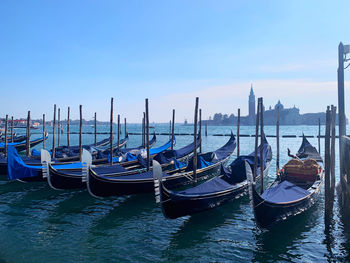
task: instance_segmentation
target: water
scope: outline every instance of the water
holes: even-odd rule
[[[0,179],[0,262],[102,262],[106,261],[127,262],[267,262],[285,261],[289,262],[350,261],[350,227],[348,218],[342,218],[337,202],[334,207],[334,215],[330,232],[325,232],[324,217],[324,198],[323,191],[317,203],[307,212],[280,224],[268,231],[261,231],[255,224],[248,196],[207,212],[174,220],[165,219],[152,194],[98,199],[91,197],[85,190],[73,191],[57,191],[50,189],[46,183],[31,183],[7,182],[4,176]],[[211,136],[215,133],[229,133],[232,127],[208,127],[208,137],[203,137],[203,151],[215,150],[227,141],[228,137]],[[281,126],[281,134],[314,135],[318,134],[318,126]],[[281,138],[281,165],[287,161],[287,147],[293,152],[297,151],[301,143],[301,138]],[[254,138],[241,137],[241,154],[249,154],[254,146]],[[192,140],[192,136],[177,136],[177,147],[182,147]],[[131,135],[128,147],[141,145],[141,136]],[[176,125],[175,132],[192,132],[192,127],[188,126]],[[274,180],[274,159],[265,185]],[[241,134],[254,134],[254,127],[242,126]],[[169,126],[155,124],[156,132],[168,132]],[[156,147],[168,141],[168,136],[158,136]],[[83,143],[92,143],[94,135],[83,135]],[[141,131],[140,125],[129,125],[127,130],[137,132]],[[275,127],[269,126],[264,128],[266,134],[275,134]],[[267,138],[275,154],[276,147],[275,138]],[[71,135],[72,144],[78,144],[78,135]],[[108,131],[108,126],[99,126],[98,131]],[[317,138],[309,138],[310,142],[317,147]],[[325,141],[321,140],[321,151],[323,155]],[[93,131],[93,127],[84,127],[84,131]],[[61,141],[64,145],[67,137],[63,135]],[[98,139],[103,139],[108,135],[98,135]],[[53,143],[49,138],[47,145]],[[41,136],[37,134],[32,137]]]

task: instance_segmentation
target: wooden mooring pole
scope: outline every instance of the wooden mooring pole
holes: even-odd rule
[[[43,144],[43,149],[45,149],[45,140],[46,142],[45,138],[46,134],[45,125],[45,114],[43,114],[43,139],[44,137]]]
[[[241,156],[240,155],[240,107],[238,110],[237,125],[237,157]]]
[[[207,122],[205,122],[205,136],[207,136]]]
[[[327,106],[326,117],[325,138],[325,189],[325,215],[326,221],[329,217],[330,209],[330,171],[331,167],[330,148],[330,131],[331,115],[330,111],[329,106]]]
[[[254,182],[256,182],[257,170],[257,166],[258,152],[257,154],[258,149],[258,145],[259,127],[259,117],[260,113],[259,98],[258,101],[256,117],[256,122],[255,139],[254,162],[253,178]]]
[[[336,118],[336,113],[337,107],[336,107],[332,105],[331,110],[331,181],[330,185],[331,201],[332,209],[333,211],[333,206],[335,191],[335,142],[336,132],[335,128]]]
[[[11,141],[13,144],[14,140],[14,136],[13,132],[14,124],[14,119],[12,115],[11,120]]]
[[[117,140],[118,149],[119,151],[120,143],[120,129],[121,131],[120,126],[120,116],[118,113],[118,120],[117,127],[118,131]]]
[[[172,114],[172,120],[171,135],[171,150],[175,149],[174,148],[174,133],[175,117],[175,109],[173,109]]]
[[[320,144],[321,145],[320,141],[321,135],[321,125],[320,118],[318,118],[318,151],[320,155],[321,153],[321,148]]]
[[[171,133],[172,135],[171,131],[172,123],[170,119],[169,124],[169,141],[171,138]]]
[[[261,190],[260,188],[261,195],[264,191],[264,158],[263,154],[264,150],[264,133],[263,114],[263,98],[260,98],[260,173],[261,185]]]
[[[278,105],[277,109],[277,113],[276,128],[276,160],[276,170],[277,174],[279,174],[280,158],[280,147],[279,132],[280,120],[279,116],[280,111],[280,107]]]
[[[110,164],[113,165],[113,98],[111,98],[111,102],[110,119]]]
[[[4,150],[6,158],[7,156],[8,140],[7,136],[8,126],[8,115],[6,115],[5,122],[5,148]]]
[[[202,111],[203,110],[199,109],[199,135],[200,139],[199,152],[202,153],[202,142],[201,144],[202,138],[201,138],[202,136]]]
[[[70,144],[70,107],[68,107],[67,120],[67,145],[69,148]]]
[[[151,170],[150,169],[150,157],[149,136],[149,113],[148,102],[148,98],[146,98],[145,101],[146,118],[146,135],[146,139],[147,155],[147,171]]]
[[[97,143],[97,114],[95,111],[94,116],[94,144],[96,147]]]
[[[198,111],[199,97],[196,97],[195,105],[194,120],[194,142],[193,159],[193,181],[194,187],[197,183],[197,178],[196,174],[197,166],[197,129]]]
[[[30,111],[28,111],[27,119],[27,123],[26,136],[27,136],[26,141],[26,156],[30,156],[30,118],[31,120],[30,115]]]
[[[143,147],[146,148],[146,135],[145,137],[146,129],[146,115],[144,111],[143,113],[143,120],[142,133]]]
[[[61,132],[60,119],[60,108],[58,108],[58,136],[57,140],[58,139],[57,143],[57,147],[61,146],[60,145],[60,136]]]
[[[124,119],[124,134],[126,138],[127,136],[127,121],[125,117]],[[124,148],[128,147],[127,146],[127,144],[125,144]]]
[[[53,131],[52,138],[53,136],[52,149],[52,158],[55,158],[55,132],[56,116],[56,104],[54,104],[54,110],[53,125]]]
[[[82,155],[83,151],[82,146],[82,105],[80,105],[79,108],[80,117],[79,128],[79,150],[80,162],[82,162]]]

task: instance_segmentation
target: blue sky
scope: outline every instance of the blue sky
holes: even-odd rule
[[[302,113],[324,111],[328,104],[337,104],[336,76],[337,62],[337,47],[340,40],[350,44],[350,34],[349,19],[350,1],[14,1],[0,1],[0,77],[1,95],[0,112],[18,117],[26,117],[26,111],[31,109],[33,118],[38,118],[45,112],[50,119],[54,103],[61,108],[65,118],[67,105],[72,107],[72,118],[78,118],[78,105],[83,104],[84,118],[90,119],[96,110],[100,120],[108,120],[110,96],[115,98],[115,110],[131,122],[137,122],[141,119],[145,97],[149,97],[151,121],[164,122],[169,121],[173,107],[177,110],[177,121],[192,120],[195,96],[199,96],[204,119],[217,112],[236,113],[239,106],[246,115],[249,90],[252,82],[257,96],[264,96],[265,106],[274,105],[279,98],[286,107],[298,106]],[[347,101],[350,101],[350,84],[346,82]],[[350,75],[350,70],[346,71],[346,81]]]

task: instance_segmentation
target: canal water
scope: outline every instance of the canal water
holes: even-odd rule
[[[324,190],[317,203],[307,212],[280,224],[267,231],[259,229],[256,225],[248,196],[242,198],[216,209],[195,215],[172,220],[164,218],[152,194],[97,199],[89,195],[86,190],[70,191],[54,191],[45,183],[32,183],[8,182],[3,175],[0,180],[0,262],[226,262],[283,262],[350,261],[350,227],[348,218],[342,218],[337,202],[334,207],[334,215],[330,231],[326,232],[324,222]],[[302,141],[300,135],[318,135],[318,126],[281,126],[281,135],[298,135],[298,138],[281,138],[281,164],[288,161],[287,148],[296,153]],[[203,136],[203,151],[212,151],[223,145],[229,137],[212,135],[218,133],[227,134],[232,130],[236,134],[236,127],[218,126],[208,128],[208,137]],[[241,154],[248,154],[254,150],[254,137],[241,137]],[[182,147],[192,141],[192,136],[177,136],[176,147]],[[139,146],[141,142],[141,136],[130,135],[128,147]],[[191,133],[194,129],[190,126],[176,125],[175,133]],[[275,164],[274,158],[265,186],[274,180]],[[169,128],[167,124],[154,124],[156,132],[168,132]],[[240,134],[254,134],[254,127],[242,126]],[[129,132],[141,132],[141,125],[131,124],[127,126]],[[164,136],[157,136],[156,147],[166,142],[170,138]],[[275,126],[265,126],[266,135],[275,135]],[[93,135],[84,134],[83,144],[93,143]],[[276,138],[267,138],[273,149],[275,159],[276,146]],[[72,144],[78,144],[78,135],[71,135]],[[98,126],[98,132],[108,131],[108,126]],[[310,142],[317,147],[317,138],[309,138]],[[93,132],[93,127],[86,126],[84,132]],[[324,140],[321,139],[321,152],[324,156]],[[61,144],[66,144],[66,135],[62,134]],[[41,137],[38,129],[32,138]],[[47,140],[47,145],[52,145],[52,137]],[[98,135],[98,139],[105,138],[109,135]],[[78,127],[73,126],[70,130],[77,131]],[[337,181],[339,180],[337,159]]]

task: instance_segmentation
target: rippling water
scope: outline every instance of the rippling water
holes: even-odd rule
[[[307,212],[278,225],[267,231],[260,230],[255,224],[248,196],[207,212],[174,220],[164,219],[159,206],[155,204],[153,194],[99,199],[91,197],[85,190],[73,191],[54,191],[45,183],[32,183],[8,182],[3,175],[0,182],[0,262],[89,262],[93,261],[140,262],[243,262],[251,261],[258,262],[290,261],[295,262],[336,261],[349,261],[350,242],[349,219],[342,217],[337,202],[334,207],[334,216],[330,230],[325,232],[324,217],[324,198],[323,191],[317,203]],[[229,133],[232,127],[208,127],[208,136],[203,138],[203,151],[215,150],[227,141],[229,137],[211,136],[216,133]],[[318,134],[318,126],[281,126],[281,134],[314,135]],[[301,138],[281,138],[281,165],[288,160],[286,148],[290,148],[292,152],[297,151],[301,143]],[[241,154],[248,154],[254,149],[254,138],[241,137]],[[192,140],[192,136],[177,136],[177,147],[182,147]],[[141,145],[141,136],[131,135],[128,147]],[[175,132],[192,132],[192,127],[188,126],[176,125]],[[168,125],[155,125],[156,132],[168,132]],[[242,127],[241,134],[254,134],[254,127]],[[265,185],[274,180],[274,161]],[[156,147],[168,141],[168,136],[158,136]],[[93,135],[83,135],[83,142],[87,144],[93,142]],[[275,127],[267,126],[264,131],[268,135],[275,135]],[[140,125],[128,125],[129,132],[142,130]],[[276,147],[275,138],[268,138],[275,155]],[[73,144],[78,142],[78,135],[70,135]],[[317,138],[309,138],[310,142],[317,147]],[[98,131],[108,131],[108,126],[100,126]],[[66,141],[66,134],[60,139],[63,145]],[[323,156],[324,141],[321,140],[321,151]],[[89,126],[83,129],[92,132],[93,128]],[[103,139],[108,135],[99,135],[97,139]],[[50,137],[46,145],[53,143]],[[336,169],[338,177],[338,159]],[[32,138],[41,136],[37,134]]]

